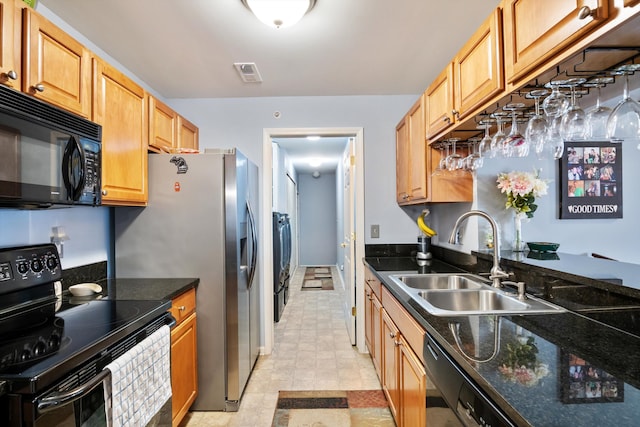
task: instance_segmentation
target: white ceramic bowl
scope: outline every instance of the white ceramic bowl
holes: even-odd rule
[[[98,293],[102,292],[102,287],[95,283],[83,283],[70,286],[69,290],[73,296],[89,296]]]

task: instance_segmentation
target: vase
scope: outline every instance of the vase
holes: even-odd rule
[[[522,215],[517,213],[515,214],[514,221],[514,239],[512,249],[515,252],[521,252],[525,251],[526,244],[523,238],[522,233]]]

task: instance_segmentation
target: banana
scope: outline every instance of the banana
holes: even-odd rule
[[[424,232],[427,236],[432,237],[436,235],[437,233],[432,229],[425,224],[424,219],[425,213],[423,213],[417,218],[417,223],[421,231]]]

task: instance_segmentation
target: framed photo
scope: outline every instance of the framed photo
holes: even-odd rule
[[[561,401],[567,404],[613,402],[620,402],[624,401],[624,382],[612,376],[605,371],[572,353],[561,351],[560,387]]]
[[[565,154],[560,161],[560,219],[578,219],[623,218],[622,187],[622,144],[608,141],[572,141],[565,143]]]

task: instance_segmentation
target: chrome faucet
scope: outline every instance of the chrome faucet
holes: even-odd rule
[[[460,224],[470,216],[479,216],[485,218],[491,225],[493,237],[493,266],[491,269],[489,277],[492,281],[493,287],[502,288],[501,279],[509,277],[509,274],[502,270],[499,264],[500,260],[500,242],[498,226],[494,219],[490,215],[483,211],[477,210],[471,210],[461,215],[456,221],[449,239],[449,244],[459,244],[457,237]]]

